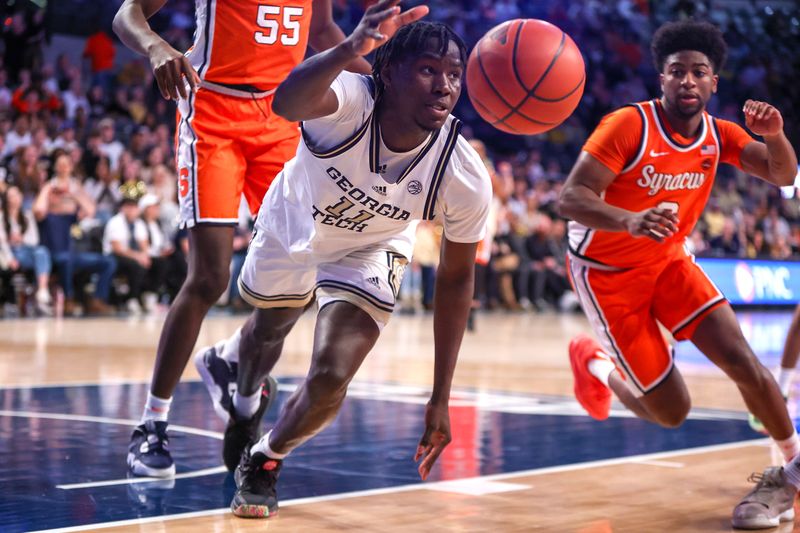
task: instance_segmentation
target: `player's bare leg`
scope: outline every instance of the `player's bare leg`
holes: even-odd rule
[[[280,357],[285,338],[304,311],[304,307],[286,308],[255,309],[242,328],[238,348],[238,361],[237,388],[233,395],[223,442],[223,457],[225,464],[230,471],[235,470],[246,447],[259,439],[262,434],[262,419],[277,396],[277,383],[269,374]]]
[[[698,326],[692,338],[692,342],[715,364],[723,370],[736,384],[749,410],[761,419],[770,436],[777,440],[784,440],[792,436],[794,429],[778,385],[769,370],[761,364],[745,340],[732,309],[727,304],[711,312]]]
[[[189,242],[188,275],[168,313],[160,337],[150,390],[141,425],[134,431],[129,448],[128,464],[132,474],[165,477],[174,474],[175,467],[167,446],[167,418],[173,392],[184,370],[197,339],[202,322],[210,308],[227,288],[234,230],[232,227],[199,225],[189,229]]]
[[[311,367],[305,381],[295,392],[284,407],[274,428],[247,452],[243,456],[236,475],[238,489],[232,504],[233,513],[242,516],[265,516],[277,512],[277,499],[275,487],[282,460],[290,451],[305,442],[330,424],[338,413],[346,394],[348,384],[377,340],[380,332],[375,322],[366,312],[347,302],[337,301],[323,307],[320,311],[316,326]]]

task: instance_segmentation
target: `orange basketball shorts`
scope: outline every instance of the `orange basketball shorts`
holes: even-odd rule
[[[694,261],[694,257],[682,251],[674,257],[655,265],[618,271],[602,270],[584,265],[570,257],[570,273],[576,293],[598,340],[626,377],[626,382],[635,395],[641,396],[653,390],[670,375],[674,364],[673,351],[659,327],[659,323],[669,330],[676,340],[690,340],[698,324],[714,309],[727,303],[723,295],[698,265]]]
[[[298,126],[273,113],[271,109],[272,95],[261,98],[242,93],[235,95],[223,94],[204,87],[187,99],[178,101],[176,144],[181,225],[189,228],[197,224],[237,224],[241,198],[243,193],[252,214],[256,213],[269,186],[288,160],[294,157],[300,137]]]

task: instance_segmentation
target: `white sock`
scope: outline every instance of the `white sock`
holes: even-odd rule
[[[241,338],[241,327],[239,327],[230,338],[225,341],[220,357],[228,363],[238,363],[239,359],[239,346]]]
[[[238,389],[237,389],[233,397],[233,403],[236,413],[239,417],[249,419],[256,413],[260,404],[262,393],[260,388],[254,394],[247,396],[241,395]]]
[[[788,398],[792,383],[795,371],[795,368],[788,368],[780,367],[777,380],[782,394],[785,398]]]
[[[256,444],[252,446],[250,451],[252,455],[253,454],[259,452],[265,454],[267,457],[278,460],[281,460],[288,456],[290,452],[283,453],[283,454],[273,451],[270,447],[269,442],[269,438],[271,434],[271,429],[267,434],[260,439]]]
[[[791,436],[784,440],[780,440],[774,439],[775,443],[781,452],[786,462],[789,463],[792,459],[800,454],[800,440],[796,431]]]
[[[141,421],[142,424],[147,420],[161,421],[166,422],[168,418],[172,398],[166,399],[158,398],[148,391],[148,395]]]
[[[609,386],[609,375],[616,369],[615,365],[607,355],[600,352],[598,352],[598,356],[591,359],[588,363],[588,371],[599,380],[607,387]]]

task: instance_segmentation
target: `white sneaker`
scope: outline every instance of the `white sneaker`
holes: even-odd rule
[[[132,315],[137,316],[142,314],[142,309],[138,301],[134,298],[127,300],[126,305],[127,311]]]
[[[143,295],[143,301],[144,311],[149,314],[154,312],[156,310],[158,302],[158,295],[154,293],[150,292],[145,292]]]

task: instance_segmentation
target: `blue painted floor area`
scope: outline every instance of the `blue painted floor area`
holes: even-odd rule
[[[220,474],[150,483],[70,489],[55,486],[126,478],[125,458],[131,426],[124,424],[11,416],[13,412],[52,413],[138,420],[148,389],[142,384],[20,389],[0,390],[0,527],[0,531],[9,532],[80,525],[228,507],[234,491],[232,475]],[[522,414],[482,410],[473,406],[455,406],[451,412],[454,440],[431,475],[434,481],[508,472],[758,438],[742,420],[690,420],[677,430],[664,430],[634,418],[613,418],[601,424],[586,416]],[[349,398],[334,425],[296,451],[285,465],[278,490],[281,500],[419,483],[412,457],[421,433],[424,406],[417,402],[358,398]],[[213,412],[201,383],[182,383],[176,393],[171,415],[172,424],[222,432],[223,425]],[[212,437],[172,432],[170,445],[180,473],[220,466],[221,441]],[[570,402],[553,398],[543,401],[573,407]],[[275,420],[279,409],[274,407],[267,416],[269,424]],[[290,394],[282,391],[277,402],[284,403]]]

